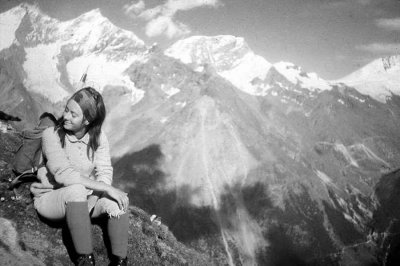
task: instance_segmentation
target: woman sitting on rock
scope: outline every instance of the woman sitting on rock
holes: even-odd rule
[[[86,87],[76,92],[68,101],[63,114],[56,127],[50,127],[43,132],[42,141],[42,150],[46,164],[38,169],[38,178],[40,182],[32,184],[31,191],[34,196],[34,205],[39,214],[43,217],[50,220],[60,220],[65,219],[72,238],[73,245],[77,254],[76,265],[94,265],[91,230],[91,218],[108,215],[107,229],[111,245],[112,256],[110,265],[127,265],[128,227],[129,223],[126,211],[129,203],[127,193],[111,186],[113,170],[111,164],[107,139],[101,129],[106,113],[102,97],[97,91],[90,87]]]

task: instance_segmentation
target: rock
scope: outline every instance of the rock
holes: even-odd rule
[[[8,163],[2,160],[0,160],[0,169],[4,169],[7,165]]]
[[[400,265],[400,213],[399,209],[400,203],[400,169],[396,169],[382,177],[375,187],[375,196],[379,204],[373,215],[373,221],[371,225],[372,233],[370,238],[379,243],[381,250],[380,258],[382,261],[382,265]]]
[[[0,264],[4,266],[7,265],[46,265],[31,253],[25,250],[25,245],[20,242],[20,238],[18,234],[17,230],[14,225],[10,220],[0,217]]]

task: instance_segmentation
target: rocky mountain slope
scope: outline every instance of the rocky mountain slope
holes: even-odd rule
[[[8,190],[9,179],[13,177],[10,164],[21,140],[15,133],[0,133],[0,144],[2,148],[0,154],[0,265],[72,265],[71,259],[74,254],[69,236],[62,223],[51,223],[40,219],[34,209],[32,200],[29,191],[29,183],[23,184],[14,191]],[[176,239],[165,224],[152,223],[149,214],[137,207],[131,206],[129,210],[130,214],[129,240],[128,244],[129,250],[128,255],[129,265],[212,265],[221,264],[217,260],[188,248]],[[96,265],[108,265],[107,248],[107,242],[103,241],[104,220],[96,220],[93,229],[94,252],[96,260]]]
[[[340,252],[344,248],[368,241],[369,227],[377,202],[374,198],[374,186],[382,174],[398,168],[399,144],[397,139],[399,102],[397,95],[385,105],[348,87],[336,87],[328,91],[313,91],[296,86],[288,87],[274,86],[264,97],[254,97],[240,91],[219,77],[205,72],[199,73],[155,54],[145,65],[133,65],[128,72],[133,81],[150,96],[132,107],[126,116],[114,117],[111,110],[110,124],[117,125],[120,136],[113,134],[114,144],[116,175],[120,178],[118,183],[131,190],[135,201],[164,217],[178,237],[196,246],[193,236],[207,239],[221,231],[221,242],[229,252],[228,259],[233,264],[278,263],[289,253],[295,261],[305,263],[322,260]],[[161,88],[175,88],[176,94],[171,95],[164,92]],[[277,71],[269,79],[285,81]],[[134,152],[121,155],[130,145]],[[113,123],[113,119],[123,121],[124,125]],[[357,261],[357,253],[347,259]],[[191,82],[181,83],[182,77],[186,77]]]
[[[387,252],[393,252],[388,245],[380,246],[385,226],[394,217],[385,215],[384,222],[375,223],[385,200],[374,191],[386,176],[399,168],[400,145],[397,135],[399,131],[400,99],[395,93],[381,102],[375,94],[363,94],[363,86],[354,88],[343,82],[328,82],[291,63],[281,62],[273,64],[254,54],[242,38],[232,36],[192,37],[178,42],[164,52],[148,47],[133,34],[116,28],[97,9],[70,21],[61,22],[47,16],[31,6],[22,5],[3,14],[14,26],[1,44],[4,49],[0,51],[1,93],[8,96],[12,91],[17,96],[1,98],[1,110],[28,120],[45,107],[58,112],[65,99],[74,89],[81,74],[88,69],[88,76],[103,94],[108,112],[104,127],[111,145],[116,185],[128,191],[133,205],[160,216],[178,240],[213,259],[217,264],[240,265],[361,265],[382,263]],[[35,69],[39,55],[47,60],[43,67]],[[89,22],[94,31],[85,30]],[[24,101],[31,104],[17,104]],[[371,234],[374,227],[376,235]]]

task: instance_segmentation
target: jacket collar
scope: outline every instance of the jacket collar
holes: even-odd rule
[[[89,142],[89,135],[87,132],[81,139],[77,139],[75,135],[71,134],[66,134],[66,136],[69,141],[69,142],[73,143],[78,142],[82,142],[86,144],[87,146]]]

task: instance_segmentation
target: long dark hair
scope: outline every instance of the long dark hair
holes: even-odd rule
[[[68,101],[72,100],[76,101],[81,108],[83,113],[84,118],[90,123],[87,126],[87,131],[89,135],[89,140],[87,152],[88,158],[90,150],[92,151],[92,160],[95,151],[96,151],[100,144],[100,140],[101,128],[104,121],[106,115],[106,111],[104,103],[101,94],[91,87],[85,87],[74,93]],[[65,146],[65,137],[66,133],[63,127],[64,120],[62,116],[58,121],[57,125],[54,130],[57,130],[63,148]]]

